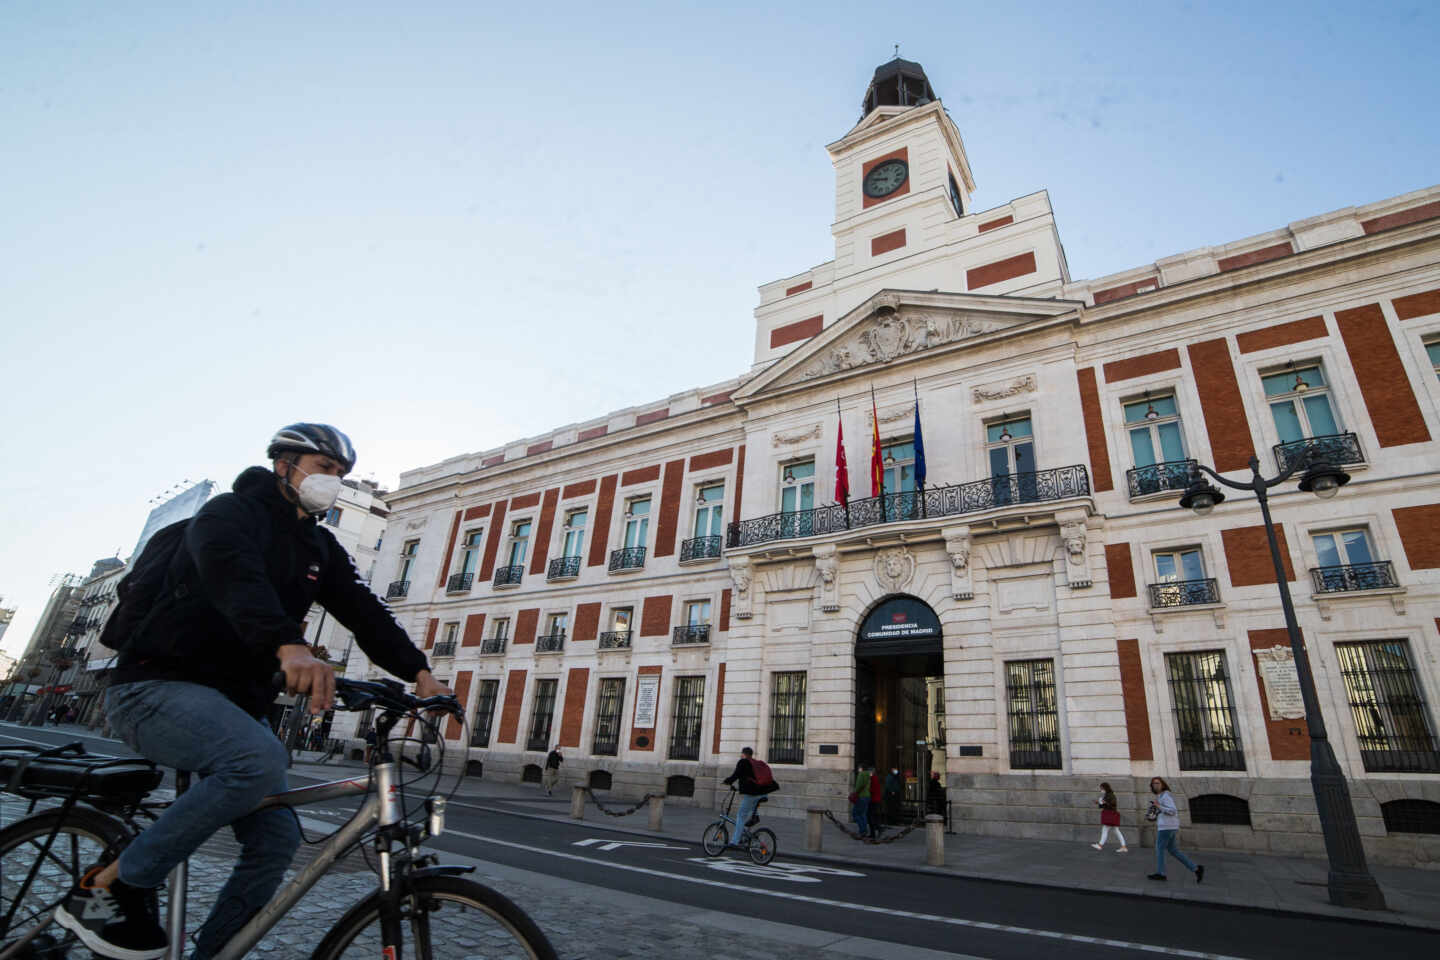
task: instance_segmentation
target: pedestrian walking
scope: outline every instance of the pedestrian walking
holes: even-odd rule
[[[852,818],[857,825],[860,838],[866,838],[869,833],[868,812],[870,800],[869,784],[870,776],[870,770],[864,763],[858,767],[849,798],[852,805]]]
[[[1124,836],[1120,829],[1120,818],[1116,796],[1108,781],[1100,784],[1101,792],[1096,804],[1100,810],[1100,819],[1102,827],[1099,842],[1090,845],[1099,852],[1103,849],[1109,834],[1113,830],[1119,843],[1118,853],[1128,853],[1128,848]]]
[[[891,825],[899,825],[901,821],[901,804],[904,786],[898,768],[892,768],[885,780],[884,786],[883,811],[887,823]]]
[[[560,765],[564,761],[557,744],[547,756],[545,766],[543,785],[547,795],[552,795],[554,786],[558,783]]]
[[[1167,851],[1195,875],[1197,883],[1203,882],[1204,866],[1195,864],[1178,847],[1179,820],[1177,807],[1167,783],[1161,777],[1154,777],[1149,784],[1153,795],[1145,818],[1155,821],[1157,829],[1156,850],[1156,872],[1148,875],[1149,880],[1166,881],[1166,855]]]
[[[872,839],[878,839],[883,822],[882,810],[881,806],[883,799],[883,785],[878,775],[878,771],[872,768],[870,772],[869,785],[869,794],[870,802],[868,810],[868,817],[870,830],[869,834]]]

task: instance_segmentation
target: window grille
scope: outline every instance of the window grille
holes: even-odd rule
[[[1365,770],[1372,772],[1440,772],[1440,759],[1427,709],[1408,655],[1408,644],[1403,640],[1381,640],[1337,644],[1337,653]]]
[[[556,679],[541,679],[536,682],[535,695],[530,732],[526,749],[536,751],[549,749],[551,729],[558,682]]]
[[[770,733],[767,762],[797,764],[804,762],[805,748],[805,723],[807,674],[803,671],[777,672],[772,675]]]
[[[1252,826],[1249,804],[1244,798],[1222,794],[1206,794],[1189,799],[1190,819],[1193,824],[1211,824]]]
[[[590,773],[588,780],[588,785],[591,790],[608,790],[612,788],[613,779],[611,772],[600,770],[595,770]]]
[[[537,764],[527,764],[522,771],[522,782],[529,783],[540,783],[542,780],[542,768]]]
[[[694,778],[682,775],[674,775],[667,778],[666,785],[666,796],[677,797],[694,797]]]
[[[625,682],[624,678],[603,678],[601,681],[597,705],[592,754],[602,756],[617,756],[619,740]]]
[[[1007,704],[1011,767],[1019,769],[1058,769],[1062,767],[1053,659],[1006,662]]]
[[[1232,691],[1223,651],[1166,654],[1167,673],[1176,719],[1179,768],[1183,770],[1245,770],[1245,762],[1237,725]]]
[[[489,747],[494,712],[498,695],[499,680],[495,679],[481,679],[479,686],[476,709],[472,727],[471,746],[480,747]]]
[[[1419,799],[1402,799],[1381,804],[1381,811],[1387,831],[1391,833],[1432,834],[1440,834],[1440,803]]]
[[[703,707],[704,676],[676,677],[675,686],[672,725],[669,754],[669,759],[684,760],[699,760]]]

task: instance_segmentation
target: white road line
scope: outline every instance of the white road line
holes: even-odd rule
[[[897,917],[1048,939],[1100,945],[1199,960],[1246,960],[1238,957],[1104,938],[1088,937],[1053,931],[884,908],[857,902],[841,901],[679,874],[559,851],[448,829],[445,834],[539,854],[694,884],[793,900],[852,911],[857,910]]]

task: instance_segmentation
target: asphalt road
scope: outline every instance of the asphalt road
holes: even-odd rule
[[[1424,957],[1440,951],[1440,934],[1387,926],[1073,890],[1034,887],[813,861],[784,850],[770,867],[755,867],[740,850],[713,859],[705,856],[698,843],[665,842],[606,830],[595,824],[544,820],[504,811],[504,802],[457,798],[449,803],[446,834],[429,844],[440,850],[576,882],[695,907],[894,943],[989,958],[1113,958],[1164,955],[1191,957],[1300,958],[1355,955]],[[0,727],[0,745],[27,740],[54,744],[75,738],[52,729]],[[304,808],[308,821],[342,823],[354,802]],[[115,742],[98,740],[88,745],[98,752],[119,752]],[[309,781],[295,775],[296,786]]]

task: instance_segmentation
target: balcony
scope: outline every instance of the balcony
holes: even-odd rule
[[[552,582],[577,578],[581,569],[582,557],[577,555],[561,557],[553,559],[549,562],[547,574],[547,581]]]
[[[446,590],[447,593],[458,593],[467,592],[471,590],[473,584],[474,574],[470,572],[452,574],[448,579]]]
[[[519,585],[523,580],[524,564],[498,567],[493,575],[492,585],[496,587]]]
[[[542,635],[536,638],[535,652],[540,653],[558,653],[563,651],[566,635],[564,631],[556,633]]]
[[[1395,589],[1399,587],[1391,561],[1319,567],[1309,570],[1316,594]]]
[[[386,600],[405,598],[408,594],[411,583],[409,580],[397,580],[390,583],[386,591]]]
[[[1364,457],[1354,432],[1334,435],[1320,436],[1275,445],[1273,449],[1278,470],[1283,473],[1292,468],[1303,469],[1315,463],[1322,462],[1337,466],[1364,462]]]
[[[1152,584],[1148,586],[1151,609],[1170,609],[1191,605],[1220,603],[1216,578],[1205,578]]]
[[[456,646],[456,641],[443,641],[436,644],[433,650],[433,656],[437,658],[442,657],[454,657]]]
[[[693,561],[718,558],[722,555],[723,538],[717,535],[687,539],[682,542],[680,554],[680,562],[684,563]]]
[[[851,501],[848,511],[840,504],[734,522],[728,527],[727,547],[734,549],[768,542],[830,534],[887,523],[970,514],[1021,504],[1057,501],[1091,494],[1087,470],[1081,464],[1047,470],[996,477],[964,484],[926,488],[923,492],[904,492]]]
[[[628,547],[612,551],[610,555],[608,570],[612,572],[640,569],[644,567],[647,548],[643,547]]]
[[[631,645],[631,631],[626,630],[622,631],[612,631],[602,632],[599,636],[598,648],[602,650],[613,649],[629,649]]]
[[[482,640],[480,651],[481,655],[499,655],[504,653],[506,648],[508,638],[504,637],[490,637]]]
[[[705,644],[710,643],[711,624],[689,624],[674,627],[672,633],[672,646],[684,645]]]
[[[1127,482],[1130,499],[1171,491],[1183,493],[1188,486],[1191,474],[1197,463],[1192,458],[1187,460],[1168,461],[1131,469],[1127,471]]]

